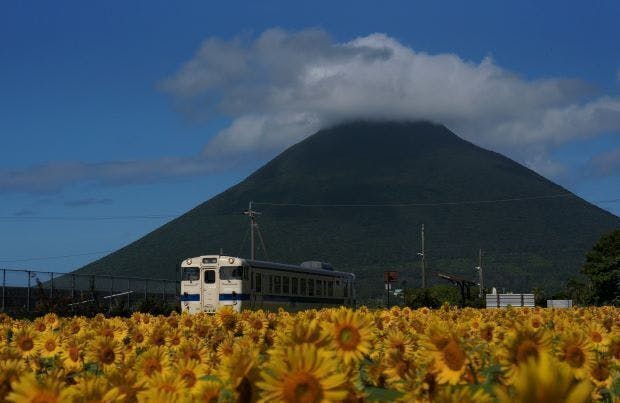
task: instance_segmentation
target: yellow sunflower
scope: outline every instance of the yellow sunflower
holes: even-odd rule
[[[146,346],[148,342],[147,335],[147,330],[145,326],[135,325],[129,332],[129,337],[131,346],[135,349],[137,348],[141,348]]]
[[[338,371],[338,364],[331,352],[319,349],[309,344],[288,347],[285,353],[286,360],[268,361],[261,374],[263,381],[256,383],[262,391],[259,402],[283,401],[292,402],[330,402],[343,400],[347,395],[347,377],[342,371]]]
[[[493,398],[482,389],[478,389],[474,390],[468,387],[462,387],[454,388],[446,387],[439,389],[433,401],[445,403],[493,403]]]
[[[218,328],[227,331],[231,332],[235,332],[239,324],[237,312],[233,310],[231,306],[224,306],[217,310],[215,314],[215,322]]]
[[[609,359],[601,358],[595,364],[591,371],[590,375],[590,379],[595,386],[600,389],[609,389],[612,383],[611,363]]]
[[[146,381],[147,385],[146,389],[138,393],[138,401],[150,400],[148,399],[144,399],[143,396],[148,396],[155,390],[162,393],[162,395],[166,396],[173,401],[180,400],[183,394],[185,387],[184,381],[175,373],[169,372],[163,373],[155,372]]]
[[[209,350],[205,347],[199,343],[189,340],[185,340],[181,342],[176,354],[179,360],[194,360],[207,365],[210,363],[210,359]]]
[[[538,403],[561,402],[581,403],[590,401],[590,395],[593,388],[590,382],[586,381],[575,382],[568,365],[553,360],[550,354],[542,353],[537,359],[532,356],[519,364],[521,368],[515,375],[511,386],[503,387],[497,386],[494,391],[500,403]]]
[[[546,330],[542,329],[535,331],[517,324],[513,329],[509,330],[506,334],[498,355],[499,360],[506,377],[507,382],[510,382],[515,372],[519,370],[519,365],[526,362],[530,358],[537,359],[544,354],[549,352],[550,344],[551,343],[550,336]]]
[[[166,335],[170,330],[163,326],[157,326],[151,329],[148,341],[149,346],[162,346],[162,347],[166,345]]]
[[[124,396],[124,400],[127,402],[133,402],[137,401],[137,393],[144,389],[143,386],[144,382],[138,379],[137,373],[130,367],[122,367],[117,369],[114,369],[106,373],[106,378],[111,387],[118,389],[120,396]]]
[[[462,341],[459,335],[442,326],[433,325],[429,329],[427,334],[423,342],[423,345],[433,358],[434,367],[437,371],[437,379],[440,384],[444,383],[455,384],[459,383],[466,370],[468,361],[465,349]],[[422,350],[419,354],[426,354]]]
[[[46,358],[53,357],[61,351],[61,342],[57,334],[52,331],[46,331],[41,333],[37,339],[35,346],[41,357]]]
[[[224,357],[218,369],[218,377],[226,384],[230,385],[240,401],[247,401],[256,395],[254,386],[255,382],[258,378],[258,367],[260,350],[247,339],[240,339],[238,343],[234,345],[232,354],[228,356]]]
[[[328,334],[324,332],[317,319],[306,320],[302,317],[298,317],[287,324],[285,330],[277,333],[277,345],[282,346],[289,346],[307,343],[314,344],[318,347],[326,346],[328,343]]]
[[[585,379],[594,367],[596,362],[594,352],[591,345],[584,334],[577,331],[573,331],[564,335],[559,345],[558,358],[570,366],[574,373],[576,379]]]
[[[197,383],[199,379],[206,375],[209,375],[210,371],[209,367],[206,365],[194,360],[183,360],[176,363],[173,367],[173,372],[178,375],[185,384],[187,388],[193,388]]]
[[[11,342],[11,346],[17,350],[20,354],[22,358],[28,359],[36,355],[37,351],[35,347],[36,347],[36,342],[38,338],[34,331],[28,327],[23,327],[16,331],[13,335]]]
[[[195,402],[214,403],[218,403],[222,387],[221,383],[217,381],[213,380],[201,380],[196,386],[192,394]]]
[[[62,356],[62,365],[66,370],[73,371],[80,371],[83,367],[84,363],[83,360],[85,351],[84,347],[84,343],[77,338],[69,338],[64,341],[61,348]]]
[[[124,397],[116,387],[110,388],[107,380],[101,377],[90,377],[92,378],[82,379],[76,384],[67,389],[68,401],[75,403],[89,402],[106,403],[110,403],[119,401]]]
[[[85,358],[87,362],[91,362],[97,364],[100,369],[107,371],[113,368],[122,361],[122,346],[112,338],[104,337],[98,337],[88,346]]]
[[[605,351],[608,345],[609,341],[609,336],[607,330],[597,322],[591,322],[588,326],[586,330],[589,341],[595,350],[599,351]]]
[[[20,360],[0,360],[0,401],[5,401],[6,395],[12,391],[11,384],[18,380],[26,371],[26,367],[24,363]]]
[[[181,334],[178,330],[170,330],[166,336],[166,344],[171,351],[176,351],[180,346],[183,339],[182,335]]]
[[[349,309],[342,309],[333,315],[331,323],[327,325],[331,339],[330,345],[340,359],[341,358],[348,366],[360,362],[370,351],[374,338],[371,319],[364,315],[355,312]]]
[[[143,352],[137,357],[136,368],[136,372],[141,376],[149,378],[155,375],[155,374],[167,372],[169,368],[169,359],[165,349],[158,346],[154,346]]]
[[[36,378],[34,373],[24,373],[12,386],[13,389],[7,397],[7,401],[18,403],[26,402],[47,403],[62,403],[68,401],[70,391],[64,385],[62,381],[53,376],[46,376],[41,384]]]

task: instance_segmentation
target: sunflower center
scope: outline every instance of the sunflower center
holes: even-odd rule
[[[77,362],[79,358],[79,350],[76,348],[70,348],[68,352],[69,352],[69,357],[72,361]]]
[[[181,375],[182,380],[185,382],[188,387],[193,387],[195,384],[197,380],[196,376],[194,372],[189,370],[185,370]]]
[[[519,363],[526,362],[528,358],[532,357],[538,360],[539,354],[539,349],[537,344],[531,340],[526,340],[518,345],[516,353],[516,362]]]
[[[55,350],[56,348],[56,344],[54,340],[47,340],[45,344],[45,349],[50,352]]]
[[[573,367],[579,368],[583,366],[586,357],[582,349],[577,346],[572,346],[567,349],[566,354],[566,359],[567,363]]]
[[[493,337],[493,328],[489,327],[486,327],[482,329],[481,333],[481,337],[486,341],[491,341]]]
[[[620,359],[620,343],[616,342],[612,342],[611,346],[610,347],[610,352],[612,356],[616,359]]]
[[[160,363],[155,360],[150,360],[145,363],[144,367],[144,371],[146,375],[150,377],[154,372],[161,372],[162,368],[160,364]]]
[[[30,402],[35,403],[55,403],[59,402],[59,401],[58,397],[53,394],[49,393],[45,391],[41,391],[35,396],[30,400]]]
[[[30,338],[25,338],[27,339],[23,339],[19,344],[21,350],[24,351],[30,351],[34,346],[33,340]]]
[[[110,348],[106,348],[100,353],[101,362],[106,365],[109,365],[113,363],[115,359],[115,352],[111,349]]]
[[[602,341],[602,337],[600,333],[596,332],[593,332],[592,331],[591,336],[592,341],[596,343],[600,343]]]
[[[591,374],[594,379],[600,382],[604,381],[609,377],[610,373],[609,369],[604,366],[600,365],[598,366],[592,370]]]
[[[459,346],[455,340],[451,339],[448,343],[443,350],[443,359],[445,363],[448,368],[454,371],[459,371],[463,366],[466,360],[465,354]]]
[[[338,335],[338,340],[339,344],[343,350],[352,350],[356,349],[359,343],[361,338],[359,332],[356,328],[349,326],[344,326],[340,331]]]
[[[291,374],[291,376],[287,378],[283,385],[285,400],[291,402],[307,403],[316,402],[320,402],[323,398],[323,390],[318,380],[310,374],[305,372]]]
[[[162,335],[158,335],[153,338],[152,343],[154,345],[163,346],[165,343],[165,339]]]

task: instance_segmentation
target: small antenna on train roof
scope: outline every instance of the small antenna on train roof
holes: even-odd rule
[[[252,260],[256,259],[255,258],[254,232],[255,227],[256,228],[265,254],[266,256],[266,250],[258,224],[256,221],[256,216],[263,214],[252,209],[253,201],[250,201],[248,209],[242,213],[250,218],[250,255]]]

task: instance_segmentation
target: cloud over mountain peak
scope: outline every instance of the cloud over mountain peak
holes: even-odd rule
[[[332,40],[326,32],[319,30],[292,32],[272,28],[255,38],[237,38],[227,41],[216,38],[207,39],[194,56],[171,77],[161,83],[161,88],[173,97],[182,110],[191,115],[205,117],[216,115],[231,118],[233,123],[218,134],[205,149],[207,156],[214,150],[236,153],[257,150],[280,150],[326,126],[349,120],[408,120],[425,119],[443,123],[463,137],[480,145],[502,152],[543,171],[549,166],[547,153],[554,147],[574,139],[592,137],[609,130],[620,130],[620,98],[596,93],[592,86],[577,79],[553,78],[529,80],[499,66],[489,56],[478,62],[467,61],[452,53],[432,54],[417,51],[384,34],[376,33],[342,43]],[[537,168],[536,161],[548,161]]]

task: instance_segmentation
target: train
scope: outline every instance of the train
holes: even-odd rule
[[[299,265],[295,265],[218,255],[205,255],[186,259],[181,262],[181,279],[180,296],[181,310],[190,313],[204,312],[213,313],[222,307],[228,306],[237,311],[246,309],[275,311],[280,308],[290,311],[336,306],[347,306],[354,307],[356,303],[355,288],[355,274],[334,270],[330,264],[317,261],[304,262]]]

